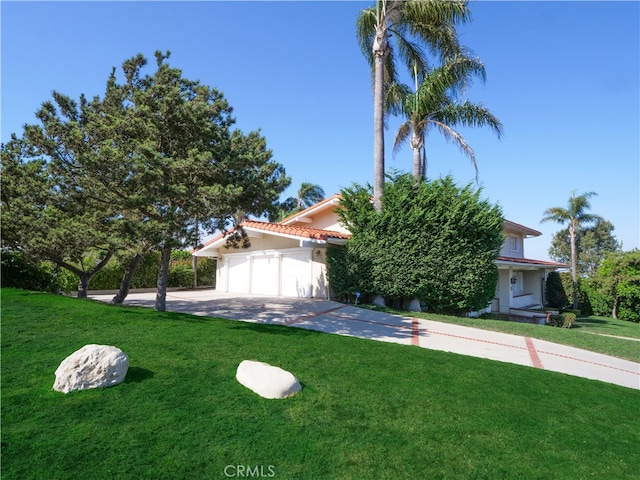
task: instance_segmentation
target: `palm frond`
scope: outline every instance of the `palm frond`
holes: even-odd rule
[[[298,209],[306,208],[317,203],[325,198],[325,193],[322,187],[316,184],[302,182],[297,194],[297,205]]]
[[[564,208],[558,207],[553,207],[546,210],[543,214],[544,215],[541,222],[546,222],[550,221],[562,224],[570,221],[572,216],[570,212]]]
[[[490,127],[500,139],[503,134],[503,126],[499,119],[495,116],[485,107],[481,104],[477,104],[466,100],[463,104],[448,104],[441,109],[434,115],[439,121],[453,125],[460,125],[468,127]]]
[[[387,90],[385,100],[385,110],[394,115],[403,115],[406,110],[405,105],[406,102],[411,101],[413,95],[411,89],[406,84],[392,83]]]
[[[478,180],[478,169],[474,151],[462,136],[461,134],[448,125],[436,120],[431,120],[430,123],[436,127],[448,142],[456,144],[462,153],[469,157],[474,167],[476,180]]]
[[[371,7],[361,11],[356,21],[356,37],[361,49],[362,53],[369,63],[372,68],[373,66],[373,53],[372,51],[373,39],[375,35],[375,27],[377,23],[376,8]]]
[[[396,154],[407,141],[412,132],[412,130],[409,120],[401,124],[396,133],[394,140],[393,153]]]
[[[450,1],[432,0],[421,1],[406,1],[403,11],[403,22],[407,25],[409,34],[418,38],[428,46],[431,52],[442,59],[450,58],[461,52],[461,48],[454,25],[470,22],[471,15],[466,1],[454,0]]]

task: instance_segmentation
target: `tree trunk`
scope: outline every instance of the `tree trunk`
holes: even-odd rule
[[[197,271],[197,260],[198,256],[192,255],[192,259],[193,279],[193,289],[197,288],[198,284]]]
[[[612,317],[613,319],[617,319],[618,305],[618,299],[619,301],[618,295],[616,292],[614,295],[614,298],[612,310]]]
[[[571,250],[571,267],[572,271],[573,291],[573,309],[576,310],[578,309],[578,294],[577,271],[577,259],[576,236],[575,226],[572,221],[569,225],[570,242]]]
[[[375,28],[376,32],[372,48],[374,59],[374,167],[373,190],[373,200],[374,208],[379,214],[382,210],[382,196],[385,178],[384,137],[384,59],[388,52],[388,37],[386,15],[386,1],[382,1],[382,12],[379,13],[378,22]],[[379,295],[375,295],[373,299],[374,305],[384,306],[385,302],[383,297]]]
[[[86,299],[88,295],[88,289],[90,280],[92,276],[87,272],[82,272],[79,276],[79,281],[78,285],[77,298],[82,298]]]
[[[385,165],[384,154],[384,59],[387,53],[388,47],[388,36],[386,28],[386,20],[383,15],[378,25],[376,25],[376,33],[373,46],[374,64],[374,167],[373,190],[373,201],[374,207],[377,212],[381,212],[382,207],[381,200],[384,184]]]
[[[104,268],[113,255],[113,252],[108,252],[102,260],[89,271],[84,271],[62,260],[53,260],[57,265],[70,271],[79,277],[79,281],[77,293],[77,298],[87,298],[88,295],[89,283],[92,277],[103,268]]]
[[[413,155],[413,177],[418,181],[422,181],[424,178],[424,169],[422,156],[421,151],[423,144],[423,139],[413,133],[410,141],[410,145],[412,149]]]
[[[140,251],[135,253],[131,260],[128,264],[125,270],[120,286],[118,293],[114,296],[111,303],[117,305],[121,305],[127,296],[130,288],[132,279],[143,257],[145,252]]]
[[[155,311],[165,312],[166,308],[166,294],[169,266],[171,255],[171,248],[165,245],[162,249],[161,258],[161,264],[159,270],[157,284],[157,293],[155,303]]]

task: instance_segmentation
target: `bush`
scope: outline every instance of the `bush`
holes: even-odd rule
[[[550,272],[547,277],[546,281],[545,298],[547,306],[555,308],[562,308],[571,303],[565,290],[560,273],[556,272]]]
[[[18,252],[4,251],[2,255],[1,263],[2,273],[0,280],[0,286],[19,288],[38,291],[52,291],[73,292],[77,290],[79,278],[75,274],[50,262],[43,262],[36,264],[28,261],[22,253]],[[125,254],[114,258],[101,270],[94,275],[90,282],[90,290],[115,290],[119,289],[126,265],[131,261],[131,254]],[[193,286],[193,275],[190,251],[178,251],[172,253],[167,287],[180,287],[189,288]],[[155,288],[157,284],[157,278],[160,260],[160,253],[153,251],[146,254],[141,261],[132,279],[131,288]],[[216,260],[212,258],[200,258],[197,265],[198,277],[198,285],[215,286],[216,272]]]
[[[51,291],[55,284],[51,269],[41,264],[37,264],[30,261],[20,252],[10,251],[6,250],[2,252],[0,263],[1,267],[0,287],[4,288],[9,287],[19,288],[27,290],[40,291]]]
[[[418,182],[410,175],[399,175],[386,183],[382,199],[382,212],[376,212],[370,202],[370,189],[357,186],[342,191],[342,198],[338,213],[342,222],[352,233],[342,260],[346,265],[335,262],[328,267],[329,281],[337,294],[348,294],[359,288],[362,293],[372,293],[394,299],[403,304],[405,300],[417,299],[431,311],[456,314],[483,309],[494,297],[498,273],[495,262],[503,243],[502,228],[503,220],[500,208],[480,198],[481,190],[476,190],[470,185],[458,187],[450,176],[430,182]]]
[[[577,317],[575,313],[570,312],[566,313],[554,315],[551,315],[549,319],[549,325],[551,326],[565,328],[570,328],[577,322]]]
[[[563,321],[562,327],[565,328],[571,328],[572,325],[576,323],[577,319],[576,313],[568,312],[563,314],[562,313]]]
[[[215,287],[216,283],[216,269],[217,263],[215,258],[203,257],[199,257],[197,265],[197,274],[198,286],[210,286]]]
[[[194,276],[192,267],[190,261],[188,265],[186,262],[181,262],[170,265],[167,282],[167,287],[178,287],[189,288],[193,287]]]
[[[372,293],[370,277],[370,269],[367,268],[368,262],[358,261],[359,256],[356,252],[357,246],[352,243],[348,243],[342,247],[330,246],[327,250],[327,258],[326,262],[327,274],[332,292],[342,301],[348,301],[356,296],[356,292],[360,292],[363,297]]]

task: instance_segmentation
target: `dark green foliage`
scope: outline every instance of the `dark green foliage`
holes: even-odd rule
[[[186,264],[182,262],[169,268],[168,285],[169,287],[176,286],[188,288],[193,286],[193,279],[194,273],[192,268],[190,264]]]
[[[173,251],[169,267],[168,287],[178,287],[189,288],[193,286],[193,272],[190,251]],[[156,288],[157,274],[160,261],[160,251],[151,251],[144,255],[132,279],[131,288]],[[130,260],[130,256],[124,255],[117,260],[113,259],[107,266],[92,279],[92,290],[113,290],[119,288],[125,265]],[[199,258],[197,266],[198,272],[198,284],[204,286],[215,286],[215,272],[216,264],[215,259],[207,258]]]
[[[37,291],[48,291],[52,288],[53,280],[50,270],[41,264],[30,261],[22,253],[4,250],[1,254],[0,269],[1,267],[0,284],[1,288],[11,287]]]
[[[217,260],[214,258],[198,258],[197,270],[198,286],[209,286],[216,287],[216,274]]]
[[[65,174],[54,161],[45,161],[42,157],[44,152],[30,141],[12,136],[10,142],[2,145],[2,183],[0,209],[2,225],[2,247],[23,253],[34,265],[46,260],[74,273],[80,279],[75,281],[80,296],[85,296],[91,278],[106,265],[118,245],[117,234],[120,222],[110,204],[104,204],[98,199],[102,198],[99,187],[92,188]],[[68,151],[59,144],[69,141],[73,143],[78,135],[83,138],[84,126],[79,124],[76,117],[71,133],[56,121],[52,121],[51,132],[52,139],[42,140],[42,133],[34,127],[24,127],[27,133],[72,163],[75,155],[84,156],[91,148],[89,140],[73,147],[74,151]],[[70,116],[77,117],[77,111],[68,112],[76,107],[70,100],[55,94],[61,109],[65,109]],[[54,116],[55,108],[49,101],[43,105],[40,115]]]
[[[607,315],[624,320],[640,322],[640,250],[636,249],[631,251],[613,253],[606,257],[596,275],[587,284],[587,290],[590,294],[589,298],[592,300],[592,306],[595,314]]]
[[[592,315],[609,316],[611,315],[612,307],[612,297],[605,291],[601,287],[600,280],[596,277],[583,280],[585,281],[581,282],[581,291],[584,301],[580,308],[587,313]]]
[[[577,263],[578,271],[581,276],[594,276],[607,254],[621,250],[621,245],[617,240],[613,234],[615,228],[611,222],[598,218],[593,226],[587,226],[576,230],[576,246],[578,254]],[[565,228],[554,234],[549,252],[550,257],[559,262],[570,263],[571,259],[571,253],[569,229]]]
[[[349,242],[343,247],[332,246],[327,249],[327,275],[330,280],[330,285],[333,292],[340,300],[347,301],[353,301],[358,291],[363,296],[360,301],[367,295],[373,292],[371,281],[371,273],[367,263],[357,261],[358,257],[353,243]]]
[[[32,258],[51,261],[79,275],[85,295],[92,277],[108,264],[111,256],[134,250],[133,259],[153,249],[162,251],[164,261],[155,265],[158,289],[157,309],[163,310],[170,251],[189,245],[197,245],[201,228],[211,233],[232,223],[237,212],[258,216],[268,212],[290,181],[281,165],[272,160],[272,153],[258,130],[246,134],[233,128],[232,108],[219,90],[182,77],[181,70],[168,66],[169,53],[155,52],[155,71],[146,74],[147,60],[140,54],[125,61],[122,66],[123,82],[118,81],[115,67],[108,79],[104,95],[88,99],[83,94],[78,101],[54,91],[53,100],[44,102],[36,114],[39,124],[25,126],[23,138],[14,137],[2,150],[2,204],[3,246],[19,249]],[[186,268],[173,279],[182,285],[186,280]],[[103,283],[112,283],[115,272],[105,273]]]
[[[470,185],[458,188],[451,177],[429,182],[416,182],[411,175],[399,175],[386,184],[382,202],[382,213],[376,213],[370,201],[370,189],[358,186],[343,190],[339,215],[352,234],[343,262],[355,262],[358,266],[341,267],[341,273],[347,273],[347,280],[332,276],[339,272],[334,268],[329,277],[331,285],[342,285],[352,289],[350,273],[358,271],[365,291],[397,299],[417,298],[431,310],[457,312],[478,310],[485,307],[494,295],[498,272],[494,262],[502,245],[502,217],[500,208],[480,199],[480,190],[474,190]]]
[[[556,272],[550,272],[547,277],[546,282],[545,297],[547,307],[558,308],[562,308],[567,306],[570,302],[569,297],[566,292],[564,286],[560,273]]]
[[[549,318],[549,325],[551,326],[565,328],[570,328],[576,323],[577,319],[577,315],[571,311],[566,313],[551,315]]]

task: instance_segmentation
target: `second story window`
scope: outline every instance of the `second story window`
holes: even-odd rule
[[[516,235],[511,235],[509,239],[510,243],[510,251],[513,252],[518,252],[520,251],[519,244],[519,237],[515,236]]]

